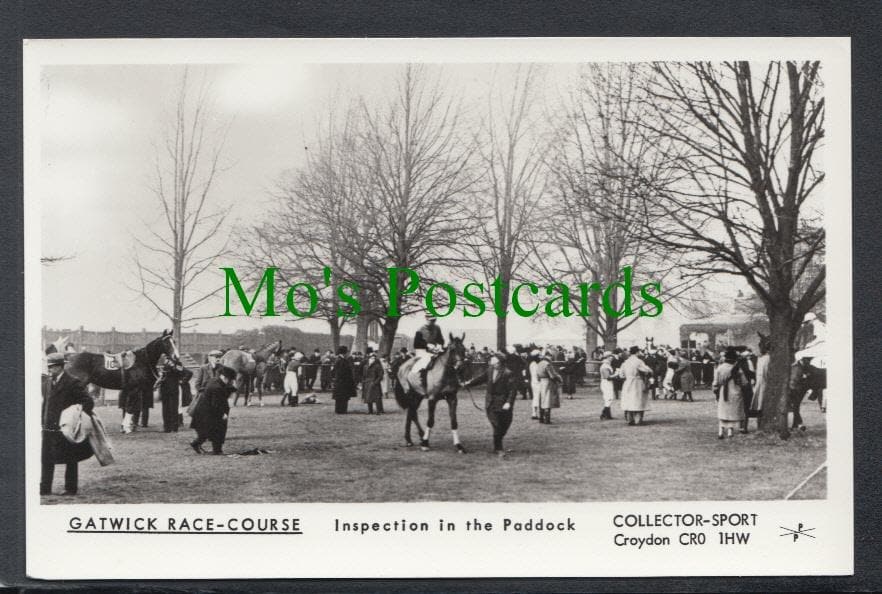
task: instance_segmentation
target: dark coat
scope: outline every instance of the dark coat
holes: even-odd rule
[[[510,404],[510,409],[513,407],[517,393],[517,383],[511,371],[504,367],[500,367],[496,372],[497,376],[495,380],[493,378],[494,371],[492,368],[485,371],[484,376],[487,381],[485,399],[485,410],[488,412],[502,410],[503,405],[507,402]]]
[[[223,418],[230,410],[228,399],[229,395],[236,390],[232,384],[224,384],[218,379],[212,379],[208,383],[201,398],[200,398],[191,414],[191,428],[195,429],[198,435],[213,439],[220,437],[221,441],[226,432],[227,423]]]
[[[333,371],[334,384],[333,393],[333,399],[343,399],[347,400],[356,396],[356,386],[353,373],[353,369],[351,361],[346,356],[338,356],[334,364]]]
[[[414,338],[413,349],[426,349],[428,344],[436,344],[443,347],[445,343],[442,331],[439,326],[426,324],[418,330]]]
[[[43,403],[41,419],[44,432],[44,446],[43,458],[57,464],[64,464],[76,462],[87,459],[94,454],[88,440],[78,444],[71,443],[61,434],[59,424],[61,413],[67,408],[76,404],[82,405],[84,412],[91,414],[94,407],[94,402],[87,392],[83,384],[65,372],[59,377],[57,382],[53,383],[50,375],[46,377],[42,385]]]
[[[373,358],[371,363],[367,366],[364,373],[362,398],[365,403],[375,403],[381,401],[383,397],[382,390],[382,383],[385,371],[381,362],[377,358]]]

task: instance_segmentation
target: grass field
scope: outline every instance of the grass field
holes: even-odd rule
[[[198,456],[188,447],[195,433],[188,429],[169,434],[161,432],[161,404],[151,411],[151,427],[129,435],[118,435],[119,410],[113,406],[96,408],[108,429],[117,463],[102,469],[93,458],[80,464],[80,494],[75,498],[45,496],[42,503],[144,503],[463,501],[570,501],[757,500],[781,499],[825,460],[826,422],[815,403],[806,402],[802,410],[808,429],[785,441],[752,433],[721,441],[716,438],[715,402],[710,391],[697,391],[695,403],[654,400],[643,427],[626,426],[617,403],[613,409],[615,421],[599,421],[600,395],[596,388],[580,388],[574,400],[563,400],[550,427],[531,420],[529,402],[518,400],[507,439],[508,458],[498,459],[492,453],[490,426],[484,414],[473,406],[467,394],[460,393],[459,409],[460,435],[469,454],[459,456],[452,447],[446,404],[440,403],[430,451],[403,447],[404,413],[388,398],[384,416],[369,416],[360,400],[351,401],[349,415],[335,415],[329,394],[318,393],[319,404],[279,408],[279,396],[265,398],[265,407],[233,408],[225,450],[228,455],[252,447],[268,448],[276,453],[258,456]],[[826,476],[822,471],[794,498],[813,499],[826,497]],[[62,491],[63,467],[57,467],[55,491]],[[420,419],[425,422],[425,404]]]

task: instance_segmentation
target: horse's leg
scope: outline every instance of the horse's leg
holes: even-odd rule
[[[428,400],[428,419],[425,433],[422,433],[421,448],[423,451],[427,451],[429,447],[430,432],[434,425],[435,409],[438,401],[436,397]]]
[[[409,409],[409,413],[411,417],[412,422],[415,424],[417,432],[422,441],[423,432],[423,428],[419,422],[418,413],[419,406],[421,402],[422,397],[417,394],[412,394],[413,397]],[[421,440],[421,446],[423,445]]]
[[[467,452],[460,442],[458,431],[458,426],[456,410],[458,401],[456,396],[452,395],[447,398],[447,402],[449,411],[451,431],[455,448],[460,454],[464,454]]]
[[[411,437],[411,428],[412,420],[413,416],[412,411],[409,405],[406,411],[405,434],[405,447],[412,447],[413,443]]]

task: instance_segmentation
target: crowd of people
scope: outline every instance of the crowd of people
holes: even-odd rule
[[[615,401],[629,427],[642,425],[651,399],[694,401],[692,393],[697,386],[711,387],[717,402],[718,437],[722,439],[748,432],[748,419],[761,416],[769,366],[768,348],[761,344],[759,356],[747,347],[726,347],[716,351],[647,346],[596,350],[590,354],[580,347],[513,345],[500,352],[470,345],[459,373],[460,388],[467,389],[486,382],[485,411],[492,427],[494,451],[504,457],[503,439],[511,424],[513,404],[519,397],[531,402],[531,418],[541,424],[552,425],[552,410],[561,407],[561,395],[572,398],[577,386],[586,383],[588,358],[597,363],[602,406],[598,417],[603,421],[612,420]],[[336,353],[315,349],[308,355],[294,346],[269,356],[262,380],[265,388],[282,390],[281,406],[298,406],[316,402],[316,389],[331,392],[335,414],[347,414],[349,402],[360,394],[370,414],[384,415],[384,399],[392,394],[398,368],[406,361],[416,358],[413,367],[428,366],[441,346],[424,340],[437,327],[432,319],[418,333],[413,351],[401,347],[388,358],[371,348],[351,354],[346,346],[340,346]],[[186,407],[195,436],[190,448],[202,455],[205,442],[211,443],[211,454],[222,455],[230,409],[230,395],[237,391],[237,371],[221,363],[223,351],[216,349],[206,354],[204,363],[193,373],[179,361],[162,357],[157,367],[154,393],[146,396],[122,389],[118,402],[123,414],[121,428],[125,434],[147,425],[154,398],[162,404],[162,424],[164,432],[176,432],[184,427],[182,407]],[[58,433],[60,411],[74,402],[91,412],[94,394],[63,374],[64,356],[58,353],[50,355],[48,380],[44,384],[42,493],[50,493],[54,463],[66,463],[65,482],[67,494],[77,493],[76,466],[80,453],[62,443]],[[800,391],[813,386],[822,399],[825,383],[806,384],[812,369],[809,361],[795,362],[790,389]],[[793,423],[803,423],[796,407]]]

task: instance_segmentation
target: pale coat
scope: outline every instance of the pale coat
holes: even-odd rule
[[[720,422],[734,427],[746,418],[741,386],[748,381],[743,372],[730,362],[724,362],[719,365],[715,371],[713,387],[714,391],[717,395],[717,415]]]
[[[92,448],[96,458],[101,466],[112,464],[114,460],[103,424],[98,416],[94,412],[90,415],[83,411],[82,405],[74,404],[62,411],[59,423],[61,432],[70,443],[81,443],[87,440]]]
[[[630,412],[639,412],[647,410],[648,394],[644,380],[640,373],[652,374],[652,370],[636,355],[630,355],[628,359],[623,363],[619,370],[620,374],[624,377],[624,381],[621,394],[621,407],[623,411]]]
[[[615,389],[612,379],[616,374],[617,370],[613,369],[610,360],[606,358],[600,366],[600,387],[604,406],[607,407],[611,406],[615,397]]]

